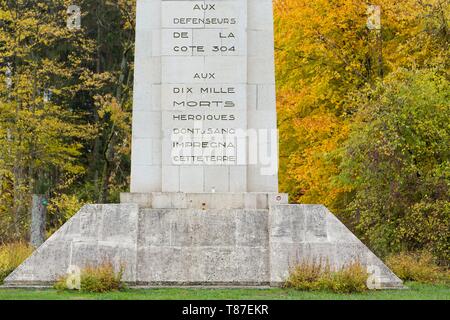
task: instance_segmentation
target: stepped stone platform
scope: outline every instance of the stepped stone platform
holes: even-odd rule
[[[87,205],[50,238],[27,260],[5,280],[5,286],[28,286],[51,285],[71,268],[100,264],[107,261],[111,262],[118,268],[121,264],[125,265],[124,280],[131,286],[247,286],[279,286],[283,284],[291,268],[300,262],[322,259],[338,268],[356,259],[373,271],[377,288],[402,288],[402,282],[323,205],[288,205],[284,195],[268,194],[227,195],[223,194],[196,195],[192,194],[156,194],[150,195],[126,194],[121,197],[124,202],[140,199],[140,203],[126,203],[115,205]]]

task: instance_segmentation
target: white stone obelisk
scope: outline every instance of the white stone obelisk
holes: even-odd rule
[[[171,192],[197,193],[278,192],[278,145],[277,141],[272,0],[137,0],[137,11],[132,157],[131,193]]]

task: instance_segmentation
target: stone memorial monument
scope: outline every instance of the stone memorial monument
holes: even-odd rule
[[[288,195],[278,193],[278,149],[275,88],[272,0],[137,0],[137,13],[131,183],[131,193],[121,194],[121,205],[87,205],[49,239],[4,282],[8,285],[36,285],[50,284],[69,270],[106,261],[126,265],[125,280],[131,285],[157,286],[162,285],[180,285],[275,286],[283,284],[291,267],[302,261],[325,260],[337,268],[357,260],[368,267],[378,288],[398,288],[403,283],[323,205],[288,205]]]

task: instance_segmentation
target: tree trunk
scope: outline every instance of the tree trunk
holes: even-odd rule
[[[47,208],[44,204],[45,198],[43,195],[33,195],[32,200],[32,206],[31,237],[30,241],[32,246],[36,248],[40,246],[44,243],[45,239],[45,232],[46,214]]]

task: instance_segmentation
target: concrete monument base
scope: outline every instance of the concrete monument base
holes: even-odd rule
[[[284,201],[283,195],[267,194],[228,195],[224,194],[197,195],[169,194],[138,195],[124,194],[121,199],[125,201],[139,200],[142,204],[96,205],[87,205],[50,238],[27,260],[5,280],[5,286],[24,286],[51,285],[71,268],[100,264],[108,260],[118,266],[123,263],[126,268],[124,279],[130,286],[191,286],[195,285],[212,286],[281,286],[287,278],[290,268],[302,261],[323,260],[337,268],[356,260],[372,269],[378,288],[401,288],[403,283],[392,272],[331,213],[322,205],[299,205],[277,204]],[[200,208],[193,205],[194,199],[201,201]]]

